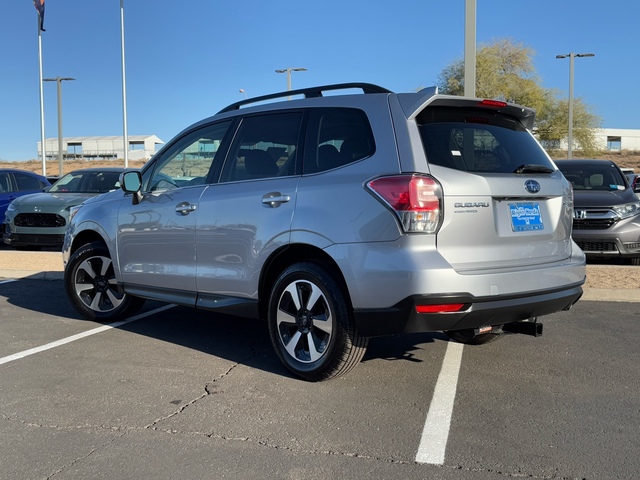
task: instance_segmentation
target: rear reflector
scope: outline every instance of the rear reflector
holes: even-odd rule
[[[445,304],[423,305],[416,305],[416,312],[420,314],[431,313],[439,313],[456,312],[461,310],[465,305],[461,303],[459,304]]]

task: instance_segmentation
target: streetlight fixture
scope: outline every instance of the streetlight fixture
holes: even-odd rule
[[[278,69],[274,71],[277,73],[286,73],[287,75],[287,91],[291,91],[292,90],[291,81],[291,72],[296,71],[307,71],[307,69],[305,68],[287,68],[285,69]],[[289,97],[290,101],[291,97]]]
[[[572,52],[568,54],[556,55],[556,59],[563,59],[568,57],[570,61],[569,95],[569,108],[568,131],[568,147],[567,158],[572,160],[572,141],[573,119],[573,95],[574,73],[574,58],[579,57],[594,57],[596,54],[590,53],[577,54]]]
[[[72,81],[76,78],[64,77],[58,77],[52,78],[44,78],[43,81],[50,82],[57,81],[57,104],[58,126],[58,147],[59,169],[59,176],[61,177],[63,174],[63,150],[62,107],[62,93],[61,85],[62,81]]]
[[[240,90],[239,88],[239,92],[243,94],[244,94],[245,98],[248,98],[248,96],[245,90],[241,88]]]

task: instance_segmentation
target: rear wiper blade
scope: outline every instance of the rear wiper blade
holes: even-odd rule
[[[519,174],[544,173],[553,173],[554,169],[543,165],[533,164],[524,164],[515,169],[513,173]]]

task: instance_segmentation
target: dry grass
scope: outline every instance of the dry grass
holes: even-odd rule
[[[111,161],[105,160],[68,160],[63,163],[63,175],[77,169],[97,167],[120,167],[124,166],[124,160],[120,159]],[[42,172],[42,163],[39,159],[21,162],[0,162],[0,168],[15,168],[30,171],[41,174]],[[46,166],[46,174],[50,176],[53,175],[59,175],[59,162],[57,161],[47,161]],[[131,168],[140,168],[147,162],[138,160],[134,161],[130,160],[127,165]]]

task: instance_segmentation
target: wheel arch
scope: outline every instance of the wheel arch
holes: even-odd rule
[[[67,258],[70,259],[76,251],[84,245],[91,243],[99,243],[105,246],[109,252],[112,259],[116,278],[119,283],[121,279],[119,267],[118,264],[116,254],[111,247],[110,243],[107,240],[101,233],[93,229],[85,229],[80,231],[77,231],[69,247]]]
[[[76,234],[74,238],[69,250],[69,256],[73,255],[79,248],[86,244],[90,243],[99,242],[103,244],[108,248],[108,245],[104,238],[97,232],[93,230],[84,230]]]
[[[274,252],[265,264],[265,268],[262,269],[258,290],[258,305],[260,318],[266,318],[270,292],[278,276],[289,266],[296,263],[305,262],[314,263],[328,270],[333,276],[343,290],[349,308],[352,310],[349,290],[344,277],[338,265],[333,258],[320,248],[304,244],[295,244],[285,246]]]

